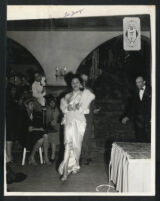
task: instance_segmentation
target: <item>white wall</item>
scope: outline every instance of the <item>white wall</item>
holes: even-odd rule
[[[47,79],[48,85],[64,85],[64,80],[55,80],[55,68],[58,66],[67,66],[67,71],[71,71],[75,72],[77,68],[81,62],[90,52],[101,44],[112,38],[122,34],[122,32],[112,31],[113,32],[106,31],[108,32],[100,31],[8,31],[7,36],[20,44],[30,51],[33,56],[38,60],[45,72]],[[145,32],[142,34],[149,37],[149,32]]]

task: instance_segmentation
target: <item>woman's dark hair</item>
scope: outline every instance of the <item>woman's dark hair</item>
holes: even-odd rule
[[[24,79],[28,80],[28,77],[26,75],[22,74],[21,77],[22,78],[26,78]]]
[[[14,89],[17,90],[16,86],[14,85],[12,85],[10,89],[10,90]]]
[[[74,74],[72,72],[68,72],[64,77],[64,79],[68,87],[71,88],[71,81],[72,77]]]
[[[78,79],[82,85],[83,82],[79,74],[73,74],[73,76],[71,78],[71,83],[73,79]]]
[[[54,101],[56,103],[57,100],[56,99],[52,94],[49,94],[45,96],[46,102],[48,104],[50,104],[51,101]]]
[[[70,72],[66,74],[64,78],[65,81],[69,89],[73,88],[71,86],[71,84],[72,80],[76,78],[77,79],[79,80],[81,84],[83,83],[81,78],[79,74],[74,74],[71,72]]]
[[[79,74],[81,75],[79,76],[86,75],[88,78],[89,80],[89,75],[87,73],[83,72]]]
[[[35,99],[33,98],[27,98],[25,99],[24,100],[24,104],[27,105],[31,102],[34,103],[35,101]]]
[[[56,103],[56,98],[52,97],[53,98],[49,98],[47,101],[48,105],[49,104],[53,101]]]

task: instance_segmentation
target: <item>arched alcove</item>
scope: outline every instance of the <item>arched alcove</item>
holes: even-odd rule
[[[43,74],[45,74],[43,69],[39,62],[36,59],[27,49],[17,42],[13,40],[14,39],[7,38],[7,67],[6,72],[7,76],[11,71],[13,71],[19,74],[23,74],[27,76],[32,83],[33,79],[34,72],[38,71],[39,72]]]
[[[146,80],[150,82],[150,76],[151,72],[150,65],[151,60],[150,55],[150,39],[144,36],[141,37],[141,50],[139,51],[124,51],[123,46],[123,37],[122,35],[115,37],[105,42],[97,47],[87,55],[87,57],[82,61],[77,69],[78,74],[79,73],[84,72],[88,74],[93,83],[96,82],[100,75],[104,75],[104,73],[113,74],[120,74],[116,76],[123,77],[121,76],[125,73],[127,80],[133,84],[137,75],[143,75],[146,79]]]
[[[84,72],[88,74],[93,88],[96,94],[96,101],[102,108],[99,114],[95,116],[95,135],[97,138],[102,140],[102,144],[105,140],[111,139],[111,141],[119,140],[122,141],[130,141],[134,140],[133,130],[130,125],[128,126],[123,126],[120,122],[120,118],[124,111],[124,108],[132,90],[135,88],[135,80],[138,75],[144,76],[148,84],[150,84],[151,70],[151,62],[150,43],[150,39],[144,36],[141,37],[141,51],[124,51],[123,46],[123,37],[124,36],[120,35],[109,40],[99,46],[95,49],[83,60],[78,68],[77,72],[80,73]]]

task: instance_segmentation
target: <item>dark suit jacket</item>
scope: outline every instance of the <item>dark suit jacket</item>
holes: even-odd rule
[[[129,102],[127,108],[126,106],[125,116],[127,116],[134,121],[137,125],[139,124],[143,124],[144,127],[144,124],[148,124],[150,122],[151,118],[151,88],[150,88],[146,86],[146,88],[144,92],[142,100],[140,100],[139,94],[139,90],[136,90],[131,97],[130,101]]]
[[[23,146],[25,144],[28,138],[29,133],[28,129],[30,125],[31,126],[38,128],[43,127],[43,121],[42,114],[39,112],[37,112],[33,111],[33,120],[30,119],[26,109],[25,108],[21,110],[19,117],[19,139]]]

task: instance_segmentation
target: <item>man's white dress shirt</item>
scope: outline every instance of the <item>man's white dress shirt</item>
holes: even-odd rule
[[[144,87],[139,91],[139,96],[141,101],[142,101],[144,93],[146,86],[142,86]]]

